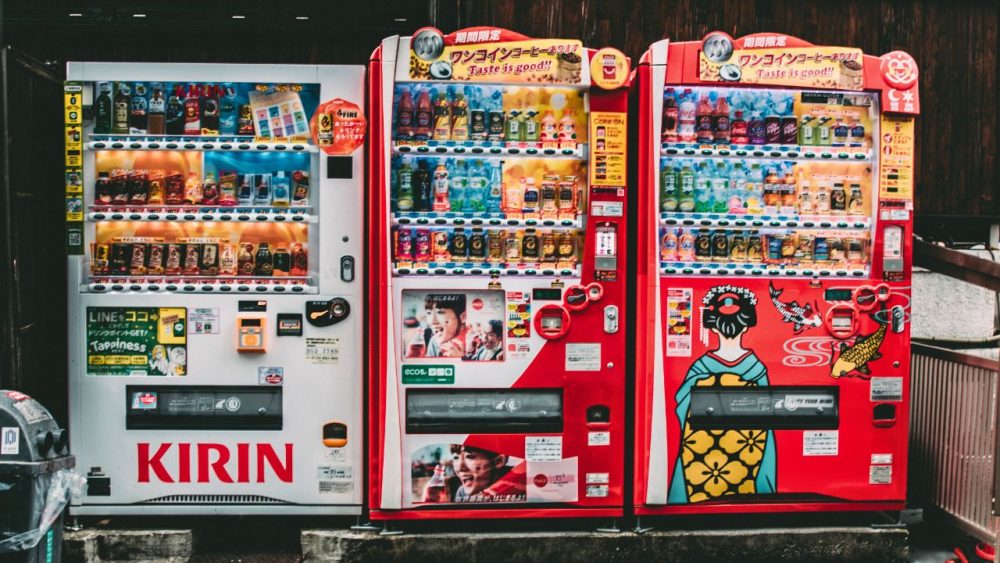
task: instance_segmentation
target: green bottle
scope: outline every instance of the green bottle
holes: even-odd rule
[[[678,207],[681,212],[693,212],[695,207],[694,190],[694,172],[690,164],[685,163],[679,173],[679,178],[680,194]]]
[[[661,212],[673,212],[677,211],[679,202],[678,185],[679,181],[677,169],[670,165],[661,169],[660,186],[661,186],[660,197]]]
[[[409,159],[404,159],[397,174],[397,190],[396,197],[397,209],[400,211],[408,211],[412,210],[414,205],[413,188],[413,171]]]

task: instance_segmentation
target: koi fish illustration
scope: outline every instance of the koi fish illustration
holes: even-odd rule
[[[780,301],[779,298],[784,290],[780,290],[774,287],[773,282],[769,282],[769,294],[772,302],[782,318],[783,322],[793,323],[795,335],[809,328],[821,327],[822,321],[814,305],[800,305],[794,300],[788,303]]]
[[[856,370],[866,380],[870,375],[869,362],[882,358],[879,349],[884,340],[889,323],[880,321],[880,327],[871,334],[859,336],[852,345],[842,342],[840,346],[840,355],[834,363],[830,375],[835,378],[846,376]],[[878,321],[878,315],[871,316]]]

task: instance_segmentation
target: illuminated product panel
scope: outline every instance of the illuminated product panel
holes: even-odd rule
[[[893,510],[905,506],[908,415],[908,386],[913,167],[913,121],[918,109],[915,63],[902,51],[874,58],[851,48],[814,46],[783,34],[756,34],[734,40],[724,33],[710,33],[702,42],[654,43],[639,64],[639,286],[637,355],[635,512],[639,515],[826,510]]]
[[[88,492],[71,506],[74,514],[358,514],[361,509],[361,422],[362,230],[363,67],[355,67],[70,63],[67,95],[67,204],[70,286],[70,391],[74,452],[87,469]]]
[[[427,27],[411,37],[387,38],[373,56],[370,70],[373,123],[370,223],[373,227],[372,326],[370,501],[374,519],[614,516],[622,512],[624,412],[624,344],[625,192],[627,59],[615,50],[590,51],[573,40],[532,39],[501,29],[475,28],[446,35]]]

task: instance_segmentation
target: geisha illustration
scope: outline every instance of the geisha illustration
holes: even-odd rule
[[[703,502],[733,495],[773,494],[776,489],[776,456],[773,432],[761,429],[692,429],[688,420],[692,390],[696,387],[747,387],[768,385],[767,368],[753,352],[743,346],[743,335],[757,324],[756,297],[751,291],[743,287],[724,285],[711,288],[703,299],[702,318],[703,328],[718,336],[718,346],[708,351],[691,365],[676,395],[676,413],[682,429],[681,444],[669,489],[668,503]]]

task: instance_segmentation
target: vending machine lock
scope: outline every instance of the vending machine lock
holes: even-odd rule
[[[612,334],[617,332],[619,327],[619,322],[618,307],[614,305],[607,305],[604,310],[604,329],[606,333]]]
[[[318,327],[324,327],[333,325],[342,321],[348,317],[350,313],[350,305],[344,298],[334,298],[328,301],[306,301],[306,319],[312,325]]]
[[[340,276],[343,282],[352,282],[355,278],[355,259],[351,256],[342,256],[340,263]]]

